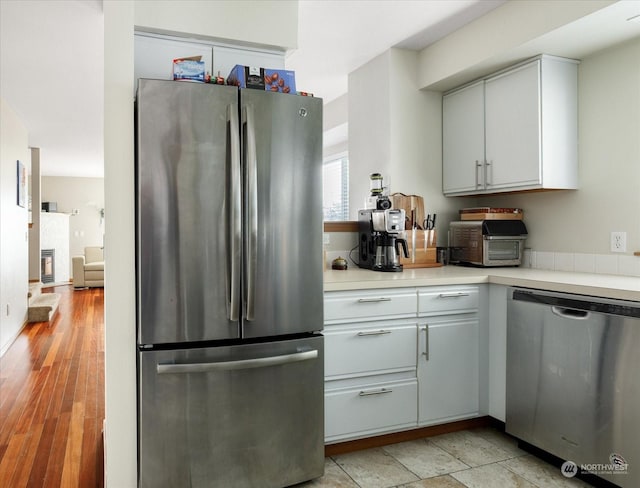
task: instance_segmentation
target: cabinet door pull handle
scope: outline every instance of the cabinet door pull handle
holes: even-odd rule
[[[392,332],[389,330],[379,330],[377,331],[365,331],[359,332],[358,331],[357,336],[361,337],[366,336],[377,336],[382,335],[389,334]]]
[[[378,390],[359,391],[359,396],[362,396],[360,397],[366,396],[377,395],[390,393],[394,390],[387,388],[382,388]]]
[[[380,297],[378,298],[364,298],[358,299],[359,304],[360,303],[367,303],[386,302],[391,301],[391,298],[384,297]]]
[[[492,169],[493,160],[489,160],[491,161],[485,161],[486,170],[485,171],[485,187],[489,187],[492,186],[493,176],[493,167]],[[491,177],[489,177],[489,170],[491,170]]]
[[[483,162],[482,164],[479,160],[475,160],[475,188],[478,189],[480,185],[479,184],[479,179],[478,174],[479,168],[482,168],[483,166]]]
[[[455,298],[469,296],[469,293],[461,292],[458,292],[454,293],[442,293],[438,295],[438,298]]]
[[[425,324],[425,326],[421,327],[421,331],[426,333],[425,334],[425,352],[422,353],[423,356],[425,356],[425,361],[429,361],[429,329],[428,324]]]

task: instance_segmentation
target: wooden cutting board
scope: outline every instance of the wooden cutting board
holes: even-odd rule
[[[422,228],[425,216],[424,211],[424,204],[423,197],[416,195],[406,195],[402,193],[395,193],[390,196],[393,208],[405,210],[406,219],[405,222],[405,229],[409,230],[413,228],[412,214],[413,215],[415,222]]]

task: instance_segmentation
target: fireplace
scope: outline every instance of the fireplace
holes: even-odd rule
[[[41,283],[53,283],[55,280],[55,249],[41,249]]]

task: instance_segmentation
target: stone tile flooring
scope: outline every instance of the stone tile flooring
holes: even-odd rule
[[[299,488],[486,488],[546,488],[585,487],[590,486],[580,480],[563,477],[559,469],[519,449],[515,440],[509,436],[491,428],[481,428],[452,433],[335,456],[325,460],[325,475],[321,478],[295,486]]]

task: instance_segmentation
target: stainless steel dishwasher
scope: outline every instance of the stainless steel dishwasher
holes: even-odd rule
[[[513,288],[509,290],[507,308],[507,351],[506,432],[565,461],[572,461],[583,472],[593,474],[625,488],[640,486],[640,302],[607,299],[562,293]]]

